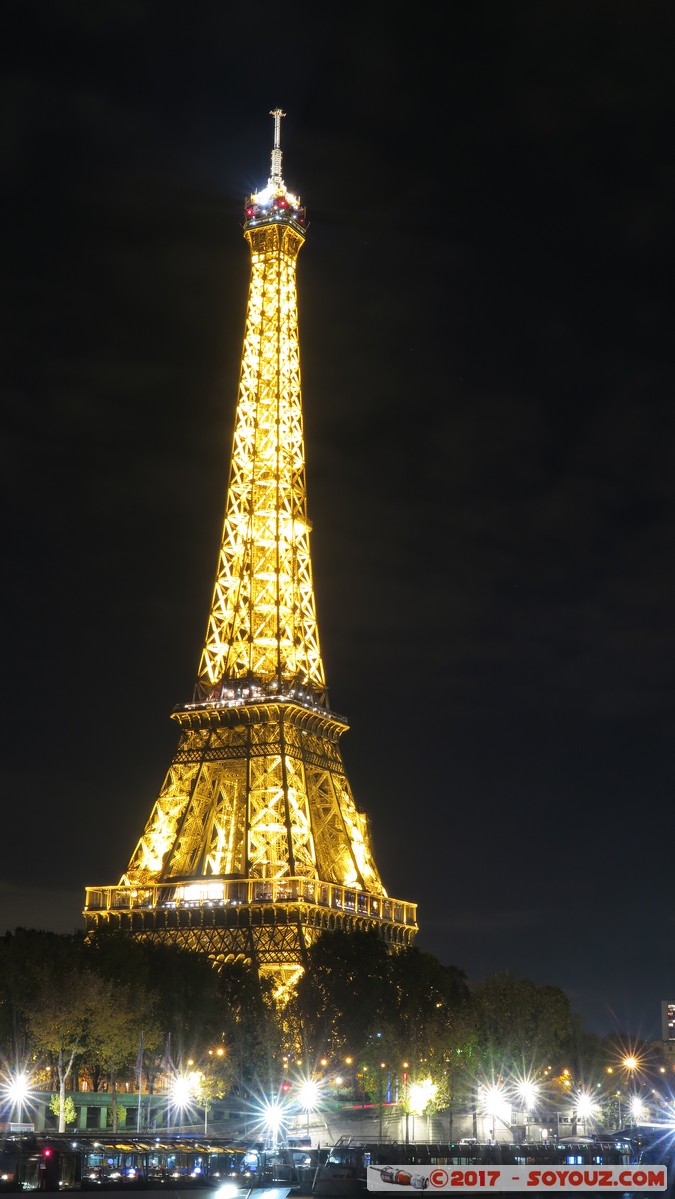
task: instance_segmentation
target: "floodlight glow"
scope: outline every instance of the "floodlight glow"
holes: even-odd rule
[[[222,903],[224,896],[224,885],[221,883],[215,884],[209,883],[207,884],[196,884],[184,885],[176,887],[175,898],[184,902],[193,903],[197,903],[205,901],[214,901]]]
[[[171,1088],[171,1100],[174,1105],[178,1107],[185,1107],[191,1102],[194,1096],[194,1084],[192,1076],[183,1075],[179,1075],[174,1078]]]
[[[577,1115],[583,1119],[592,1117],[597,1110],[597,1106],[591,1095],[585,1092],[581,1092],[577,1095],[575,1104]]]
[[[303,1110],[310,1111],[315,1109],[319,1100],[321,1090],[319,1084],[315,1081],[311,1079],[307,1079],[302,1082],[298,1094],[299,1103]]]
[[[494,1085],[487,1087],[482,1087],[479,1094],[481,1105],[485,1113],[492,1117],[497,1117],[503,1120],[510,1120],[510,1106],[506,1099],[502,1088],[498,1086]]]
[[[23,1071],[10,1077],[10,1081],[7,1086],[7,1095],[16,1105],[21,1106],[28,1097],[29,1091],[29,1080],[27,1076]]]
[[[263,1114],[264,1122],[271,1132],[276,1133],[283,1122],[283,1109],[280,1104],[272,1103],[266,1103],[263,1109]]]
[[[31,1106],[34,1101],[34,1095],[31,1089],[31,1077],[23,1070],[14,1071],[6,1069],[0,1078],[0,1099],[10,1103],[21,1119],[22,1108]]]
[[[643,1119],[646,1113],[646,1107],[642,1100],[638,1096],[634,1096],[630,1102],[630,1110],[633,1121],[638,1122]]]
[[[412,1084],[408,1089],[408,1100],[410,1112],[415,1115],[422,1115],[428,1106],[434,1100],[438,1090],[437,1084],[432,1083],[431,1079],[426,1079],[421,1082]]]
[[[516,1089],[526,1111],[532,1111],[535,1106],[539,1093],[540,1089],[537,1084],[529,1080],[525,1079],[517,1083]]]

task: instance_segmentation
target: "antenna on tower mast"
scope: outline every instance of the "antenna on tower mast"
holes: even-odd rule
[[[269,186],[279,188],[285,190],[281,172],[282,154],[280,146],[280,140],[281,120],[286,114],[280,107],[270,111],[270,115],[274,116],[274,147],[272,151],[271,162],[271,175],[269,181]]]

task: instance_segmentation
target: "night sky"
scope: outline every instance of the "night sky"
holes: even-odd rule
[[[396,4],[310,6],[153,3],[149,0],[7,0],[1,13],[3,216],[4,672],[1,928],[81,929],[85,885],[117,884],[148,817],[179,737],[169,712],[191,698],[209,610],[224,509],[249,273],[249,252],[241,234],[243,197],[268,181],[273,132],[270,108],[282,106],[283,179],[308,207],[309,232],[298,266],[302,376],[315,590],[331,706],[351,722],[341,747],[356,802],[370,814],[375,858],[389,894],[419,903],[419,945],[478,981],[499,970],[563,988],[588,1031],[659,1037],[661,1000],[675,998],[673,831],[675,679],[674,412],[675,8],[665,3],[456,0],[433,8]]]

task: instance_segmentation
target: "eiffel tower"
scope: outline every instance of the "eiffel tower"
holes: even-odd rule
[[[325,930],[375,930],[393,951],[413,943],[417,931],[416,904],[388,896],[374,861],[366,815],[355,805],[338,746],[348,722],[330,710],[319,640],[312,576],[306,488],[295,263],[306,236],[304,208],[282,181],[281,108],[273,109],[274,141],[268,185],[246,201],[243,231],[251,253],[251,272],[225,518],[212,602],[193,700],[171,713],[180,730],[178,748],[144,830],[118,885],[87,887],[84,915],[88,938],[107,927],[137,938],[175,944],[206,955],[218,966],[242,960],[287,992],[307,965],[307,948]]]

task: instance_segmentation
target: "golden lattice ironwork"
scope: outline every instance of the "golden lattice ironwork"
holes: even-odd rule
[[[118,886],[87,887],[85,919],[90,936],[103,926],[118,927],[134,936],[175,943],[208,955],[218,964],[243,959],[287,986],[303,968],[306,948],[324,929],[376,928],[393,949],[411,943],[417,931],[416,905],[388,897],[374,862],[366,815],[357,808],[346,777],[338,744],[347,722],[329,710],[318,632],[310,553],[310,524],[307,508],[296,281],[297,257],[305,239],[305,213],[299,199],[286,189],[281,173],[280,124],[283,113],[275,109],[272,171],[266,188],[248,198],[243,232],[251,252],[251,274],[225,518],[213,596],[193,701],[172,713],[180,729],[178,748],[152,812]]]

